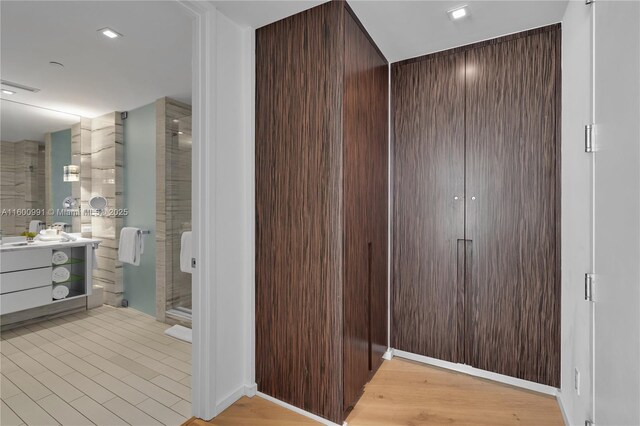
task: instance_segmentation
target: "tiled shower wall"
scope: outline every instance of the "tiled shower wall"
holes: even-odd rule
[[[2,183],[0,189],[0,201],[2,209],[45,209],[43,200],[45,183],[44,178],[44,147],[36,141],[25,141],[16,142],[0,142],[0,171]],[[28,229],[31,220],[44,220],[44,215],[32,216],[8,214],[0,216],[0,227],[6,235],[18,235]]]
[[[156,103],[156,231],[157,235],[156,258],[156,315],[159,320],[166,321],[166,311],[178,307],[191,308],[191,275],[180,271],[180,253],[182,232],[191,230],[191,106],[168,98],[161,98]]]
[[[92,237],[102,240],[97,252],[97,268],[93,272],[93,282],[104,287],[104,303],[115,306],[120,306],[123,296],[123,279],[122,264],[117,259],[117,251],[120,233],[123,223],[123,218],[117,210],[122,207],[123,178],[123,139],[122,122],[119,112],[114,112],[91,120],[91,153],[90,157],[91,171],[91,191],[93,195],[102,195],[108,200],[107,214],[99,216],[91,216]]]

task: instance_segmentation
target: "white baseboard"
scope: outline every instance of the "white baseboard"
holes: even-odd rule
[[[328,420],[306,411],[285,402],[279,400],[263,393],[258,391],[256,396],[258,396],[280,406],[316,421],[324,425],[329,426],[340,426],[339,425]],[[346,426],[346,422],[345,424],[341,426],[345,426]]]
[[[451,370],[461,372],[473,376],[487,379],[513,386],[553,396],[555,397],[558,393],[558,389],[553,387],[492,372],[475,368],[468,365],[449,362],[425,356],[399,350],[393,348],[393,355],[402,358]]]
[[[257,385],[258,384],[254,383],[250,385],[245,385],[244,389],[245,389],[244,395],[250,398],[251,398],[255,396],[257,392]]]
[[[562,392],[558,390],[556,397],[563,419],[565,425],[567,425],[567,426],[571,424],[569,420],[563,404],[562,396]]]
[[[241,386],[233,392],[223,399],[216,404],[216,416],[223,412],[225,410],[243,396],[245,395],[245,386]]]
[[[383,355],[382,358],[386,360],[391,360],[393,357],[393,350],[392,348],[388,348]]]

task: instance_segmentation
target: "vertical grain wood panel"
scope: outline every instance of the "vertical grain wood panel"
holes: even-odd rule
[[[556,24],[396,63],[392,68],[393,157],[394,177],[392,336],[394,347],[443,359],[469,363],[476,367],[559,387],[560,349],[560,228],[560,132],[560,25]],[[466,205],[464,237],[460,234],[457,253],[432,249],[446,243],[442,230],[447,228],[446,216],[438,216],[437,200],[423,195],[422,187],[438,188],[437,178],[446,183],[446,173],[433,173],[434,164],[446,167],[448,157],[434,159],[448,146],[440,142],[420,151],[420,143],[407,146],[407,140],[428,140],[432,126],[438,125],[437,114],[443,103],[419,97],[425,86],[445,78],[427,67],[430,62],[463,54],[466,68],[465,97],[465,146],[461,165],[465,163]],[[457,313],[453,308],[453,296],[420,281],[425,276],[453,277],[456,272],[441,265],[455,265],[454,255],[465,265],[457,269]],[[458,333],[447,342],[434,341],[434,330],[453,330],[456,317]],[[435,316],[429,316],[434,304],[446,307]],[[453,127],[456,123],[454,111],[449,111]],[[427,352],[434,347],[445,353]],[[430,256],[424,256],[425,248],[431,248]]]
[[[557,100],[560,66],[556,53],[560,30],[556,29],[485,46],[467,51],[466,179],[467,189],[466,238],[472,241],[473,253],[471,283],[467,283],[467,331],[468,347],[467,362],[475,367],[523,379],[558,387],[560,374],[560,279],[557,260],[559,253],[557,248],[559,232],[558,177],[557,153],[558,145],[556,130],[559,107]]]
[[[392,120],[394,127],[394,194],[392,334],[394,348],[453,362],[461,362],[463,337],[459,330],[461,312],[459,306],[463,283],[458,278],[458,239],[464,239],[464,80],[464,52],[447,55],[438,55],[421,61],[394,65],[392,69]]]
[[[338,2],[330,2],[259,29],[256,33],[256,380],[260,391],[338,423],[342,422],[343,397],[342,344],[343,217],[342,192],[343,19],[344,7]]]
[[[378,369],[387,346],[387,293],[388,175],[388,66],[351,13],[345,13],[344,138],[344,211],[345,217],[344,286],[344,409],[353,406],[374,369]]]

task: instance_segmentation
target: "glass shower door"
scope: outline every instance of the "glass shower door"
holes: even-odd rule
[[[181,236],[183,232],[191,230],[191,162],[192,142],[191,115],[175,118],[171,118],[169,124],[171,128],[171,138],[167,140],[167,154],[168,165],[166,186],[167,242],[167,249],[170,250],[171,268],[170,279],[167,290],[167,315],[176,319],[186,320],[190,321],[192,304],[192,287],[191,274],[180,271]]]

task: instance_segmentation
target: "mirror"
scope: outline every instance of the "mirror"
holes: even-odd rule
[[[3,236],[16,236],[26,231],[34,231],[36,224],[31,221],[42,221],[46,227],[58,224],[71,232],[80,232],[80,229],[74,229],[73,216],[69,214],[67,207],[72,206],[72,183],[65,175],[65,168],[73,164],[79,164],[79,158],[74,161],[72,157],[72,127],[81,121],[81,117],[2,98],[0,105],[0,172],[1,176],[0,195],[0,226]]]

